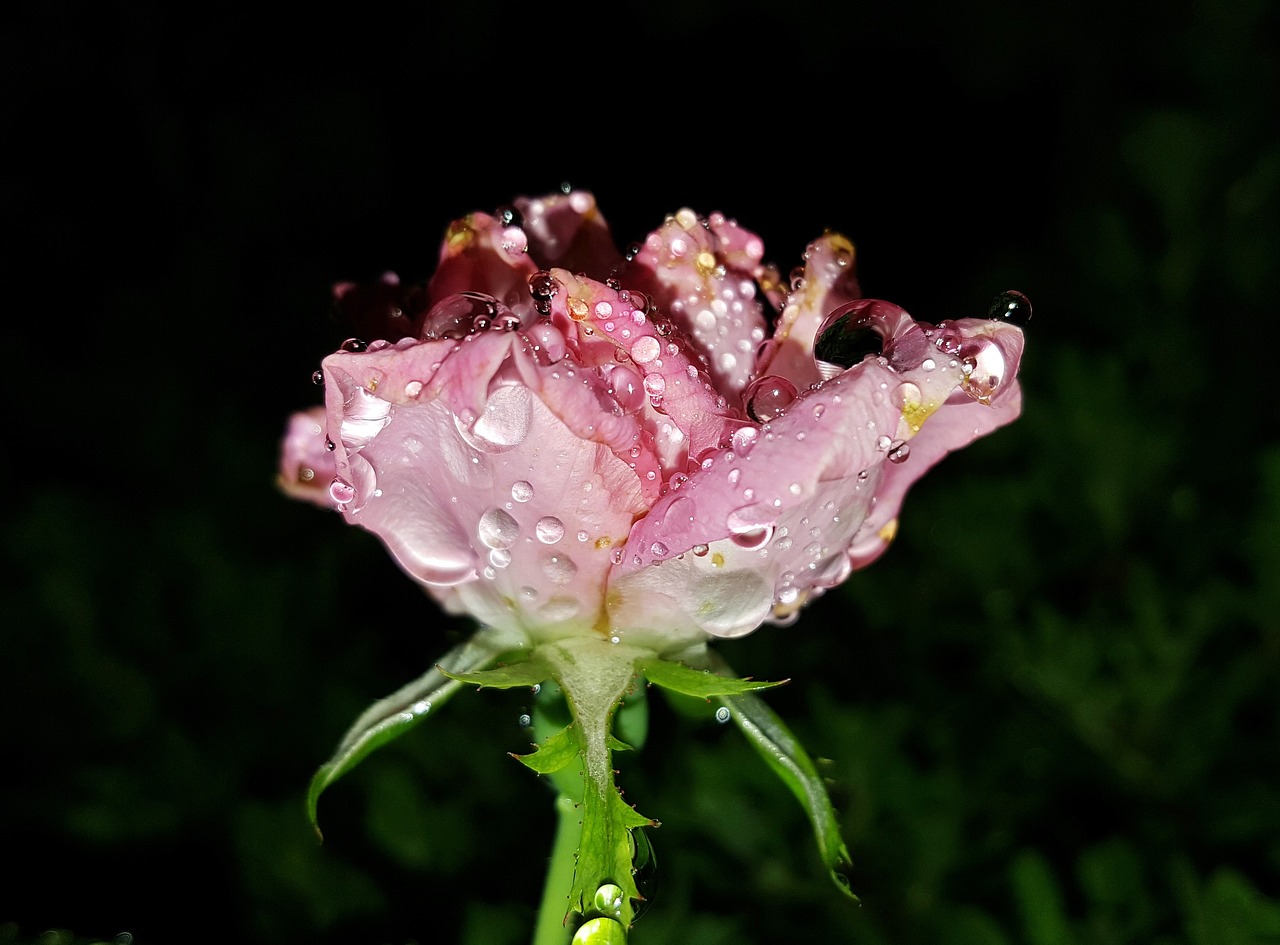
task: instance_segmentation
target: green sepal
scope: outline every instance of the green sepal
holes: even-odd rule
[[[663,688],[694,697],[708,699],[714,697],[740,694],[775,687],[790,682],[785,680],[775,682],[754,680],[747,678],[741,679],[719,675],[708,669],[694,669],[682,663],[654,658],[641,661],[637,664],[637,670],[650,682]]]
[[[537,687],[551,678],[551,668],[543,659],[531,658],[490,669],[464,672],[454,672],[440,668],[445,675],[456,682],[474,685],[481,688],[506,689],[520,687]]]
[[[633,867],[634,847],[630,831],[635,828],[657,826],[657,822],[641,814],[625,802],[614,784],[610,783],[601,791],[587,790],[582,801],[582,831],[570,900],[575,911],[588,916],[597,889],[606,883],[612,883],[620,887],[623,893],[620,917],[624,927],[629,927],[634,917],[632,902],[643,898],[636,885]]]
[[[821,856],[835,885],[854,901],[861,901],[852,891],[847,874],[852,866],[849,852],[840,833],[839,820],[822,779],[809,755],[778,715],[756,696],[748,694],[719,696],[718,701],[729,710],[730,716],[768,765],[790,789],[800,802],[810,820]]]
[[[362,713],[344,735],[329,760],[319,768],[310,781],[306,799],[307,814],[312,827],[320,837],[317,813],[318,798],[326,789],[376,749],[400,737],[441,706],[462,685],[450,674],[474,672],[491,663],[507,645],[500,642],[495,634],[482,631],[445,655],[436,666],[415,680],[375,703]]]
[[[560,771],[581,756],[581,741],[572,730],[577,723],[573,723],[547,738],[532,752],[524,755],[512,754],[512,756],[539,774],[549,775]]]

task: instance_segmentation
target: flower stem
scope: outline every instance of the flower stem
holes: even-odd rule
[[[569,912],[569,891],[573,885],[576,856],[581,834],[580,813],[574,801],[564,794],[558,794],[555,802],[557,823],[547,875],[534,932],[533,945],[568,945],[574,929],[566,920]]]

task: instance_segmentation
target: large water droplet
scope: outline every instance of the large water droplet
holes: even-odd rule
[[[391,420],[392,406],[390,402],[380,399],[367,388],[362,387],[356,389],[344,406],[344,413],[340,428],[340,438],[347,449],[357,451],[366,447]]]
[[[1032,317],[1032,308],[1030,300],[1022,293],[1015,290],[1007,290],[994,297],[989,304],[987,314],[988,318],[1005,322],[1021,327],[1026,325]]]
[[[637,339],[631,346],[630,351],[631,358],[638,364],[646,364],[656,359],[661,354],[661,343],[653,336],[646,335]]]
[[[446,338],[459,339],[480,330],[487,329],[500,314],[510,314],[508,309],[492,296],[480,292],[464,291],[447,297],[438,302],[426,315],[419,330],[419,337],[425,340]]]
[[[768,422],[780,416],[797,397],[796,387],[786,378],[774,375],[768,375],[752,381],[744,392],[744,399],[749,415],[758,422]]]
[[[1003,351],[994,341],[984,338],[978,338],[964,344],[960,351],[963,390],[972,398],[983,403],[989,402],[1002,385],[1006,371],[1006,363]]]
[[[761,506],[748,506],[730,512],[726,521],[726,526],[729,530],[731,540],[738,546],[748,550],[759,548],[768,543],[773,534],[774,528],[771,517]]]
[[[335,477],[330,484],[329,493],[332,500],[336,503],[343,505],[351,503],[356,497],[356,490],[350,483],[339,477]]]
[[[561,540],[566,529],[560,519],[552,516],[547,516],[538,520],[535,526],[535,532],[537,539],[545,544],[555,544]]]
[[[854,307],[844,311],[836,310],[825,321],[817,334],[814,352],[815,359],[819,362],[833,365],[843,370],[861,362],[867,357],[882,354],[884,346],[884,338],[870,323],[863,307]]]
[[[549,554],[542,559],[542,569],[544,573],[551,582],[558,585],[565,585],[572,581],[578,570],[577,566],[569,556],[562,554]]]
[[[887,454],[887,459],[891,462],[897,464],[904,463],[910,454],[910,448],[908,444],[898,440],[895,444],[891,446]]]
[[[646,399],[646,394],[641,377],[634,371],[624,366],[616,366],[609,372],[608,379],[611,390],[615,398],[624,411],[631,412],[640,408]]]
[[[512,497],[515,501],[523,503],[531,500],[534,496],[534,488],[532,484],[527,481],[521,480],[516,482],[512,485],[511,492]]]
[[[513,449],[523,443],[527,436],[532,422],[532,403],[533,395],[528,387],[517,385],[507,385],[499,388],[491,394],[482,413],[469,426],[462,417],[455,417],[455,424],[463,439],[478,450],[491,453],[500,453]]]
[[[507,511],[494,507],[487,510],[481,515],[477,528],[478,536],[485,545],[492,549],[506,549],[515,543],[519,535],[519,524]]]

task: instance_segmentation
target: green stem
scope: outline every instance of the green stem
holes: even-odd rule
[[[580,812],[574,801],[563,793],[556,798],[557,824],[547,875],[534,932],[533,945],[568,945],[575,929],[565,921],[570,910],[569,893],[573,886],[576,859],[581,833]]]

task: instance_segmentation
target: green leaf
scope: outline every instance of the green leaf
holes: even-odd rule
[[[586,915],[591,907],[597,889],[607,883],[613,883],[622,889],[624,896],[621,914],[624,926],[629,927],[633,917],[631,901],[643,899],[635,883],[633,867],[634,845],[630,831],[636,827],[656,826],[657,822],[642,815],[625,802],[614,784],[610,782],[603,791],[587,790],[582,801],[582,832],[571,900],[578,912]]]
[[[545,740],[534,752],[525,755],[511,754],[518,760],[539,774],[553,774],[560,771],[581,756],[580,739],[572,730],[577,723],[573,723],[557,732]]]
[[[774,682],[733,678],[717,674],[708,669],[695,669],[684,664],[655,658],[640,661],[636,667],[650,682],[663,688],[690,696],[707,699],[714,697],[739,694],[783,685],[790,680]]]
[[[319,768],[311,780],[306,799],[308,819],[319,837],[317,810],[318,800],[322,792],[376,749],[400,737],[437,709],[460,687],[461,683],[451,678],[449,673],[467,673],[481,668],[494,660],[507,645],[500,642],[496,635],[482,631],[448,653],[437,665],[417,679],[375,703],[363,712],[345,734],[328,761]]]
[[[730,716],[769,766],[797,797],[810,820],[821,855],[836,886],[855,901],[860,901],[852,891],[846,874],[851,867],[849,852],[840,834],[839,821],[822,779],[809,755],[778,715],[756,696],[745,694],[718,696],[718,701],[729,710]]]
[[[549,665],[541,659],[530,658],[496,668],[471,672],[454,672],[442,669],[445,675],[457,682],[469,684],[484,688],[506,689],[520,687],[536,687],[551,678],[551,670]]]

